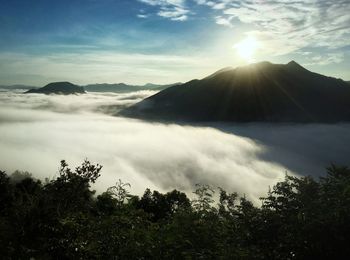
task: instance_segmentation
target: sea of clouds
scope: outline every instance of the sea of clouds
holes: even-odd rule
[[[64,159],[73,167],[77,166],[86,158],[93,162],[103,165],[102,174],[94,188],[100,193],[120,179],[132,185],[132,192],[142,194],[146,187],[164,192],[176,188],[191,194],[196,183],[209,184],[214,187],[220,187],[243,194],[256,201],[267,192],[268,187],[283,179],[286,173],[297,175],[310,175],[319,176],[325,173],[325,167],[332,163],[349,165],[350,143],[350,124],[335,124],[331,125],[309,124],[290,125],[286,124],[225,124],[215,123],[203,125],[164,124],[115,116],[119,110],[155,93],[151,91],[144,91],[120,94],[116,93],[90,93],[83,95],[61,96],[57,95],[23,94],[19,92],[0,91],[0,169],[10,173],[18,169],[28,171],[38,178],[54,178],[57,174],[60,160]]]

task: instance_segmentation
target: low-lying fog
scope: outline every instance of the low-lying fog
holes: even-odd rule
[[[146,187],[166,191],[176,188],[190,193],[196,183],[208,184],[244,194],[255,200],[266,193],[269,186],[284,178],[285,173],[318,176],[325,173],[325,167],[332,162],[345,165],[349,164],[350,144],[350,124],[321,125],[317,124],[298,125],[256,124],[213,124],[205,126],[186,126],[182,125],[154,123],[112,116],[116,110],[141,100],[155,92],[145,91],[125,94],[107,93],[90,93],[78,96],[49,96],[37,94],[28,95],[5,91],[0,93],[0,168],[10,173],[16,170],[25,170],[33,173],[34,177],[43,178],[47,177],[52,178],[57,174],[60,159],[65,159],[73,167],[77,166],[86,158],[95,163],[103,164],[102,174],[95,188],[99,191],[103,191],[119,179],[132,184],[132,191],[141,195]]]

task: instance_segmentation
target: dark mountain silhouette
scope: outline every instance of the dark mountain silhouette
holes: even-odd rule
[[[41,88],[35,89],[31,89],[24,93],[32,93],[51,94],[61,94],[65,95],[74,94],[82,94],[86,93],[83,87],[75,85],[69,82],[55,82],[47,85]]]
[[[278,122],[317,122],[350,121],[350,85],[342,80],[317,74],[309,71],[294,61],[287,64],[273,64],[269,62],[258,63],[233,69],[225,68],[201,80],[193,80],[183,84],[166,89],[121,112],[122,115],[159,120],[224,121],[251,122],[255,121]]]
[[[136,85],[129,85],[122,83],[112,84],[108,84],[105,83],[101,84],[91,84],[84,86],[85,91],[98,92],[111,92],[122,93],[135,91],[146,90],[163,90],[169,87],[177,85],[180,85],[181,83],[168,84],[164,85],[160,85],[149,83],[146,84],[142,86]]]

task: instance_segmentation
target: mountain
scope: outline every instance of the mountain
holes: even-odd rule
[[[108,84],[104,83],[102,84],[91,84],[84,86],[84,90],[91,92],[111,92],[122,93],[135,91],[146,90],[155,90],[160,91],[158,90],[163,90],[169,87],[181,84],[181,83],[168,84],[164,85],[160,85],[149,83],[146,84],[141,86],[137,85],[129,85],[122,83],[112,84]]]
[[[0,86],[0,89],[13,90],[24,90],[34,89],[38,88],[34,86],[20,85],[7,85],[5,86]]]
[[[294,61],[287,64],[273,64],[269,62],[262,62],[241,67],[223,69],[201,80],[193,80],[181,85],[170,87],[122,111],[120,115],[142,118],[168,120],[213,121],[225,121],[248,122],[260,121],[267,122],[323,122],[350,121],[350,85],[342,80],[325,76],[309,71]]]
[[[69,82],[55,82],[47,85],[41,88],[35,89],[31,89],[24,93],[32,93],[51,94],[61,94],[65,95],[74,94],[82,94],[86,93],[83,87],[75,85]]]
[[[143,90],[151,90],[158,91],[163,90],[169,87],[182,84],[183,83],[163,84],[165,85],[148,83],[144,85],[128,85],[123,83],[119,83],[113,84],[101,83],[103,84],[90,84],[82,87],[89,92],[107,92],[124,93]],[[9,86],[0,86],[0,89],[9,90],[31,90],[27,93],[44,93],[39,87],[23,85],[11,85]],[[58,82],[50,84],[67,83],[72,84],[68,82]],[[39,90],[41,92],[35,92]],[[53,92],[56,93],[56,91]]]
[[[84,89],[89,92],[121,92],[119,93],[125,92],[129,92],[130,90],[135,88],[135,86],[128,85],[123,83],[111,84],[103,83],[101,84],[91,84],[84,86]]]

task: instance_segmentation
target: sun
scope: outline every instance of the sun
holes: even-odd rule
[[[234,49],[236,49],[237,54],[243,59],[249,62],[253,61],[254,55],[258,47],[258,43],[256,39],[254,37],[250,36],[249,36],[233,46]]]

